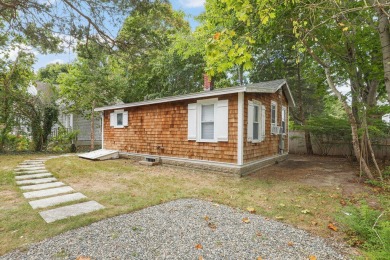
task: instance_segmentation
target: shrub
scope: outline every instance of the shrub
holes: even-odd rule
[[[68,131],[64,128],[60,128],[59,127],[57,136],[52,137],[48,145],[47,150],[51,152],[71,152],[72,147],[72,143],[76,140],[78,133],[78,131]]]
[[[389,259],[390,253],[390,218],[388,210],[382,212],[371,208],[364,202],[360,207],[352,206],[348,207],[347,210],[349,214],[341,218],[341,221],[348,226],[349,230],[347,233],[350,235],[351,241],[355,245],[361,246],[366,252],[370,259]]]

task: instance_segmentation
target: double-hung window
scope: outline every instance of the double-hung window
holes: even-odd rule
[[[216,98],[213,99],[199,100],[195,103],[188,104],[188,140],[194,140],[198,142],[213,142],[228,141],[228,100],[219,100]]]
[[[281,129],[282,134],[286,134],[286,123],[287,119],[286,121],[287,115],[287,108],[284,106],[282,106],[281,122],[281,127],[282,131]]]
[[[201,105],[201,140],[208,140],[213,141],[214,139],[214,127],[215,129],[214,120],[214,114],[215,106],[214,104],[211,104],[207,105]]]
[[[247,136],[247,140],[254,143],[263,141],[265,138],[265,107],[261,105],[262,104],[258,101],[254,100],[248,102],[248,117]]]
[[[275,101],[271,101],[271,133],[274,134],[278,134],[277,125],[277,103]]]
[[[253,139],[254,141],[258,141],[260,138],[260,118],[259,105],[255,104],[253,106]]]

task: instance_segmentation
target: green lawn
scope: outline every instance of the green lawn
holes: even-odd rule
[[[319,188],[292,180],[263,179],[252,176],[241,178],[225,175],[180,168],[158,166],[152,167],[142,166],[130,160],[117,160],[96,162],[80,159],[76,157],[63,157],[46,162],[46,167],[61,181],[69,185],[89,198],[102,204],[107,208],[97,212],[47,224],[40,217],[37,210],[33,210],[15,184],[13,169],[19,162],[42,155],[5,156],[3,154],[0,158],[0,182],[1,186],[0,195],[0,255],[17,248],[22,248],[27,245],[55,235],[71,229],[87,225],[98,220],[133,211],[161,203],[181,198],[198,198],[244,209],[251,207],[255,208],[257,214],[280,220],[324,237],[333,236],[340,240],[343,236],[343,232],[334,232],[327,228],[328,222],[334,222],[335,215],[340,211],[341,190],[327,187]]]

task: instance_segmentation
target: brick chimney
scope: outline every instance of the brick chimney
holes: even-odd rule
[[[203,74],[204,78],[204,91],[209,91],[213,90],[213,82],[211,78],[206,74]]]

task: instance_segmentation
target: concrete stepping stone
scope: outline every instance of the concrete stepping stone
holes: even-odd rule
[[[50,173],[46,170],[32,170],[34,171],[29,171],[15,172],[15,175],[21,175],[28,174],[43,173]]]
[[[43,190],[27,192],[23,193],[23,196],[28,199],[31,198],[47,197],[59,194],[68,193],[72,192],[75,190],[69,186],[63,186],[65,187],[61,187]]]
[[[44,161],[32,161],[34,162],[28,161],[26,161],[19,164],[20,165],[24,166],[29,165],[44,165]]]
[[[50,177],[54,176],[50,173],[38,173],[36,174],[28,174],[15,176],[16,181],[17,180],[21,180],[34,179],[45,177]]]
[[[86,202],[57,208],[40,212],[41,217],[48,223],[55,222],[53,221],[64,219],[73,216],[75,216],[99,210],[104,208],[104,206],[95,201],[90,201]]]
[[[38,170],[45,169],[45,166],[29,166],[27,167],[19,167],[15,168],[15,171],[25,171],[34,170]]]
[[[48,183],[52,182],[57,181],[57,179],[53,177],[51,178],[34,179],[26,180],[16,181],[17,185],[22,185],[37,184]]]
[[[87,197],[81,193],[72,193],[74,194],[70,194],[58,196],[42,199],[31,201],[29,203],[33,209],[44,208],[57,205],[62,203],[80,200],[82,199],[86,199]]]
[[[50,188],[58,187],[66,185],[62,182],[51,182],[53,183],[48,183],[32,185],[23,186],[19,187],[22,190],[42,190]]]

